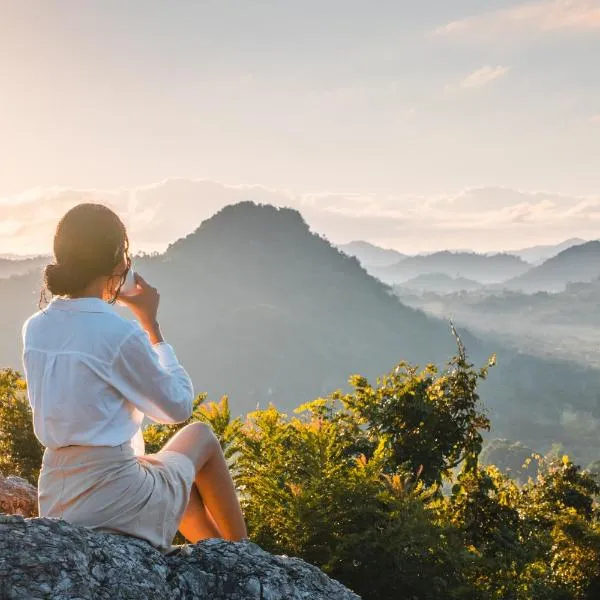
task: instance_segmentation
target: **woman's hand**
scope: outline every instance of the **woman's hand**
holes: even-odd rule
[[[164,341],[160,329],[158,322],[157,315],[160,299],[160,295],[158,291],[144,280],[136,271],[135,278],[137,286],[137,291],[134,295],[119,296],[119,302],[128,307],[149,335],[151,343],[154,344]]]

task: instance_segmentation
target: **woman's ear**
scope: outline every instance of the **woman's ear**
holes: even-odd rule
[[[128,267],[128,261],[126,256],[125,253],[124,253],[120,261],[115,266],[113,270],[113,276],[121,277],[124,274]]]

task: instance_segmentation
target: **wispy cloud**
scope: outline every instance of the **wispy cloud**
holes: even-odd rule
[[[458,92],[456,91],[481,88],[488,85],[497,80],[505,76],[511,69],[505,66],[485,66],[470,73],[457,83],[451,83],[446,85],[444,89],[444,93],[451,94]]]
[[[596,30],[600,31],[600,0],[546,0],[538,2],[528,2],[508,8],[450,22],[434,30],[433,36],[481,41],[517,36],[526,36],[563,31],[580,32]]]
[[[600,230],[600,195],[593,197],[564,196],[542,192],[528,192],[502,188],[474,188],[451,194],[432,196],[387,196],[376,194],[330,193],[311,193],[299,194],[258,186],[236,186],[208,180],[171,179],[147,186],[125,190],[38,189],[10,198],[0,198],[0,253],[34,254],[51,252],[53,231],[59,218],[72,206],[80,202],[91,201],[107,203],[121,215],[128,227],[134,250],[164,250],[170,242],[190,233],[203,221],[226,205],[248,200],[263,204],[292,207],[300,211],[313,231],[326,235],[333,243],[343,243],[355,239],[363,239],[408,253],[459,247],[485,251],[543,243],[553,243],[575,236],[591,239],[597,238]]]
[[[485,66],[471,73],[460,82],[459,87],[464,88],[477,88],[485,86],[502,77],[510,71],[509,67],[499,66],[493,67],[489,66]]]

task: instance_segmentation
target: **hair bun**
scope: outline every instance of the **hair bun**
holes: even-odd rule
[[[44,277],[46,288],[54,295],[72,295],[82,290],[87,285],[88,281],[84,281],[80,274],[77,273],[76,269],[70,268],[62,264],[48,264],[44,271]]]

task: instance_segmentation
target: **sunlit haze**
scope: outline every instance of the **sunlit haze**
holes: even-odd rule
[[[104,201],[117,208],[130,226],[135,249],[161,250],[227,203],[249,200],[297,207],[312,228],[338,244],[359,238],[408,253],[453,248],[489,251],[562,241],[569,237],[597,238],[600,224],[600,81],[596,65],[600,50],[600,0],[547,0],[525,3],[511,0],[395,1],[322,0],[245,2],[224,0],[163,2],[0,0],[0,253],[48,253],[56,220],[71,205],[84,200]]]

